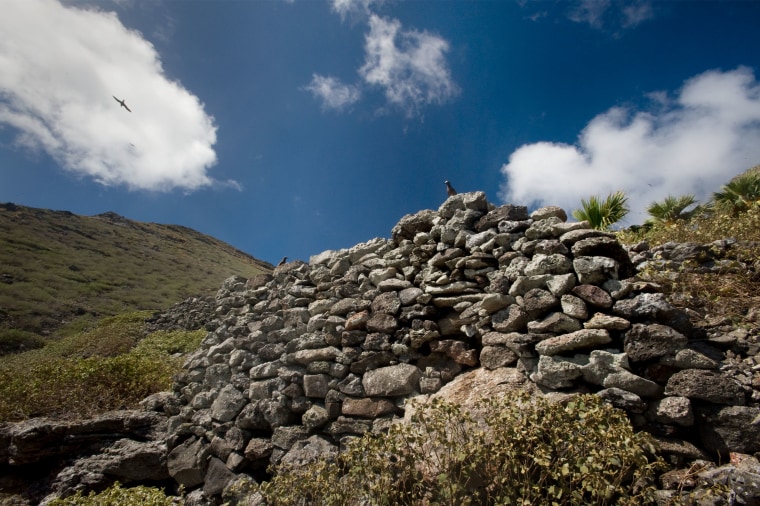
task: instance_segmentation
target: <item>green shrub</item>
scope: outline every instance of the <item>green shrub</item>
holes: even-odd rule
[[[145,320],[154,314],[150,311],[137,311],[104,318],[98,322],[96,326],[83,332],[72,335],[55,343],[51,343],[51,352],[64,356],[91,357],[113,357],[129,352],[144,336],[144,330]]]
[[[470,413],[451,403],[438,400],[423,406],[413,415],[411,424],[393,424],[386,434],[371,433],[352,442],[346,451],[333,460],[322,460],[300,467],[282,466],[272,469],[274,477],[257,488],[270,506],[311,504],[320,505],[513,504],[517,505],[644,504],[653,502],[653,477],[664,465],[650,436],[634,432],[624,412],[608,406],[594,395],[576,396],[563,405],[523,394],[511,399],[484,399]]]
[[[205,331],[199,330],[197,331],[158,331],[149,335],[139,342],[135,348],[135,353],[161,353],[167,355],[182,354],[191,352],[195,350],[199,347],[202,340],[206,335]]]
[[[45,339],[41,336],[33,332],[17,329],[0,329],[0,355],[35,349],[43,347],[45,343]]]
[[[170,506],[176,504],[175,498],[167,496],[161,489],[151,487],[141,486],[129,488],[122,488],[119,482],[116,483],[102,492],[98,493],[91,492],[86,496],[79,492],[72,496],[62,499],[58,498],[48,503],[49,506]]]
[[[37,416],[84,417],[110,410],[136,407],[141,400],[155,392],[170,389],[173,376],[181,369],[182,359],[179,354],[195,350],[205,335],[204,331],[156,332],[137,342],[143,335],[144,318],[150,313],[133,313],[103,320],[96,328],[49,345],[45,348],[0,358],[0,421],[11,421]]]

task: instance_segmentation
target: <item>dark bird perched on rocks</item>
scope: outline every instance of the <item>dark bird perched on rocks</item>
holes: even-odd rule
[[[114,96],[112,97],[123,107],[129,112],[132,112],[126,104],[124,99],[121,99],[121,100]]]
[[[448,196],[452,196],[457,195],[457,191],[453,188],[448,180],[444,181],[444,183],[446,186]]]
[[[286,256],[281,259],[281,260],[277,265],[277,267],[284,265],[287,261],[288,256]]]

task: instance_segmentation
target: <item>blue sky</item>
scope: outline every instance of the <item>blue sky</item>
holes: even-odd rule
[[[0,201],[90,215],[111,211],[135,220],[187,226],[225,241],[261,259],[275,263],[283,256],[304,260],[325,250],[345,248],[376,237],[387,237],[401,216],[423,209],[437,209],[446,197],[443,179],[449,179],[460,192],[482,190],[494,204],[560,205],[570,213],[586,197],[624,190],[633,210],[625,224],[642,223],[648,203],[666,196],[693,193],[703,200],[734,176],[760,161],[760,1],[708,1],[354,0],[2,0],[0,36]],[[112,97],[124,99],[130,113]]]

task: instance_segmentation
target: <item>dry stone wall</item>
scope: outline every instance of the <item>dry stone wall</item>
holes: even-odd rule
[[[628,412],[635,426],[659,436],[671,459],[677,462],[735,452],[760,452],[760,395],[753,381],[740,381],[725,368],[726,352],[737,341],[693,326],[687,314],[670,305],[654,284],[636,279],[631,255],[640,262],[649,260],[643,247],[629,254],[612,234],[590,229],[586,223],[569,223],[563,209],[548,206],[529,214],[525,206],[492,206],[481,191],[450,196],[437,211],[427,210],[403,217],[393,229],[391,239],[375,239],[346,250],[324,252],[311,258],[309,263],[293,262],[276,268],[272,276],[227,279],[217,296],[213,328],[174,384],[175,402],[169,403],[168,472],[178,483],[213,497],[240,474],[254,474],[273,463],[303,461],[338,451],[346,439],[386,427],[404,413],[404,401],[416,395],[435,393],[463,371],[476,368],[515,368],[546,392],[594,392]]]

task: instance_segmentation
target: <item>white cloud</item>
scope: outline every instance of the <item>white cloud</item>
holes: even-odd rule
[[[595,28],[601,28],[603,24],[603,17],[610,7],[610,0],[582,0],[572,7],[568,17],[573,21],[581,23],[586,23]]]
[[[331,0],[332,10],[341,16],[342,21],[348,16],[358,16],[365,17],[370,14],[370,6],[373,4],[382,4],[385,0]]]
[[[340,110],[358,101],[361,94],[358,87],[344,84],[339,80],[330,76],[321,76],[314,73],[311,83],[304,88],[312,93],[314,96],[322,101],[324,108]]]
[[[712,70],[689,79],[673,100],[661,91],[650,95],[658,101],[655,111],[638,111],[615,107],[593,118],[581,133],[575,145],[545,142],[524,145],[513,152],[501,170],[505,178],[500,194],[502,201],[526,205],[559,205],[569,212],[580,206],[580,199],[595,194],[603,197],[619,189],[627,193],[632,211],[627,222],[632,225],[646,220],[646,208],[650,202],[662,200],[668,195],[678,196],[693,193],[704,202],[733,176],[760,162],[760,85],[749,68],[741,67],[731,71]]]
[[[644,1],[636,3],[633,3],[622,8],[623,19],[621,23],[623,28],[631,28],[636,26],[645,21],[654,17],[654,12],[652,6],[649,2]]]
[[[45,151],[67,170],[106,185],[124,185],[132,189],[166,191],[178,188],[189,191],[216,184],[206,171],[216,163],[216,128],[199,99],[163,73],[159,56],[152,45],[137,32],[125,28],[114,13],[63,6],[55,0],[5,0],[0,22],[0,126],[11,126],[17,134],[15,143],[26,148]],[[111,95],[125,99],[132,113],[120,107]],[[236,182],[223,183],[234,187]]]
[[[365,39],[365,63],[358,71],[367,84],[381,87],[389,103],[402,109],[410,116],[414,115],[422,105],[446,102],[458,93],[458,88],[452,79],[444,56],[449,47],[448,42],[439,36],[414,30],[402,30],[400,21],[393,19],[386,19],[373,14],[369,19],[370,30]]]
[[[654,12],[650,0],[637,0],[630,2],[624,2],[608,0],[582,0],[570,4],[568,18],[574,22],[587,24],[593,28],[611,32],[617,35],[623,30],[633,28],[645,21],[654,17]]]

